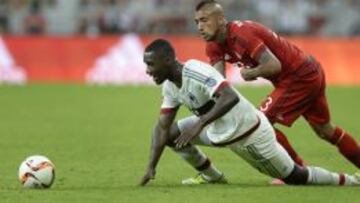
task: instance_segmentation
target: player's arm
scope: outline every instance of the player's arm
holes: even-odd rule
[[[225,115],[228,112],[239,102],[239,98],[235,91],[229,86],[227,82],[224,81],[222,84],[224,84],[213,94],[218,97],[212,109],[207,113],[200,117],[200,121],[199,121],[201,126],[204,127],[221,117]]]
[[[214,105],[209,112],[201,116],[199,120],[189,132],[184,133],[175,140],[176,146],[178,148],[180,148],[186,146],[195,136],[199,135],[203,128],[212,122],[221,117],[231,110],[239,101],[239,98],[235,91],[230,87],[226,81],[224,81],[219,87],[215,93],[213,94],[218,97]]]
[[[225,61],[221,60],[217,62],[212,66],[215,68],[215,69],[225,77],[226,77],[225,72]]]
[[[164,148],[167,142],[168,134],[176,116],[177,108],[170,111],[172,112],[168,112],[165,114],[161,114],[158,123],[157,123],[153,133],[149,163],[148,168],[152,168],[155,169],[158,162],[160,158]]]
[[[152,138],[150,154],[149,162],[144,176],[143,177],[140,183],[141,187],[142,186],[146,185],[149,181],[149,180],[154,179],[156,171],[156,167],[159,161],[167,142],[168,136],[169,131],[171,126],[174,121],[176,114],[178,108],[173,108],[168,111],[164,112],[161,113],[158,121],[154,129]]]
[[[250,68],[242,68],[241,70],[241,74],[244,79],[244,80],[251,81],[249,80],[254,80],[258,77],[269,77],[278,74],[281,70],[281,64],[277,57],[266,47],[265,47],[263,51],[259,54],[258,60],[258,64],[256,67]]]
[[[225,72],[225,63],[224,56],[225,52],[224,51],[218,44],[214,43],[207,43],[206,48],[206,54],[209,59],[212,66],[220,73],[225,77],[226,77]]]

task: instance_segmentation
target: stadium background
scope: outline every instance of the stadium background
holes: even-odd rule
[[[144,73],[145,68],[142,62],[142,52],[145,45],[153,39],[163,37],[172,41],[181,60],[192,58],[207,61],[204,51],[204,44],[197,35],[192,17],[194,5],[199,1],[187,0],[0,0],[0,161],[0,202],[144,202],[150,199],[156,202],[216,202],[220,201],[229,202],[237,201],[250,202],[355,202],[360,196],[356,188],[316,187],[272,187],[267,184],[269,179],[261,175],[230,153],[223,150],[204,149],[228,176],[231,185],[225,186],[182,187],[179,183],[182,178],[194,175],[194,171],[167,149],[160,163],[156,180],[146,188],[139,188],[135,186],[142,175],[147,161],[151,130],[157,118],[160,101],[160,91]],[[326,71],[329,101],[334,121],[350,131],[360,140],[358,123],[360,91],[359,87],[360,81],[360,0],[221,0],[229,19],[248,19],[258,21],[273,29],[319,59]],[[294,146],[309,163],[326,167],[333,170],[351,173],[358,170],[338,155],[334,148],[317,138],[301,119],[293,128],[284,128]],[[33,154],[44,154],[54,161],[57,168],[57,178],[53,188],[47,192],[22,190],[16,176],[17,167],[24,158]],[[229,66],[227,70],[229,79],[238,85],[239,90],[256,105],[271,91],[271,86],[251,87],[244,85],[265,84],[262,80],[254,83],[243,83],[237,70]],[[180,116],[189,115],[183,109]]]
[[[144,66],[141,62],[143,46],[156,37],[168,37],[175,46],[181,60],[195,58],[207,61],[204,51],[204,44],[196,34],[195,28],[192,17],[193,8],[197,1],[189,0],[150,0],[146,1],[138,0],[75,0],[71,1],[57,0],[0,0],[0,30],[3,34],[0,40],[0,81],[23,80],[34,82],[60,82],[121,83],[150,83],[144,73]],[[229,19],[251,19],[263,23],[281,34],[288,36],[290,40],[319,59],[326,71],[328,83],[333,84],[359,84],[360,74],[357,66],[360,62],[358,55],[360,47],[360,40],[355,36],[360,35],[360,2],[356,0],[341,1],[331,0],[244,0],[240,1],[229,0],[222,2],[224,6]],[[228,69],[232,81],[239,81],[238,71]]]

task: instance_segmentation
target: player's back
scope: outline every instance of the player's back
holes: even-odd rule
[[[197,102],[202,105],[211,100],[217,102],[218,95],[213,94],[225,83],[227,83],[222,75],[214,68],[208,64],[197,60],[189,60],[184,64],[183,75],[183,85],[180,91],[183,93],[183,102],[187,103],[188,108],[195,107]],[[258,121],[258,117],[261,113],[244,97],[234,88],[233,88],[240,100],[229,112],[214,122],[209,127],[209,133],[212,137],[212,141],[215,142],[223,141],[227,139],[231,139],[232,137],[240,135],[252,126]],[[185,98],[190,96],[190,99]]]

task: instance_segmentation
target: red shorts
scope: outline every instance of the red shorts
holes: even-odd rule
[[[288,76],[286,80],[282,81],[261,105],[260,109],[267,117],[271,123],[279,123],[290,127],[298,117],[303,116],[311,125],[318,124],[324,124],[330,122],[330,115],[326,98],[325,91],[326,84],[325,81],[325,76],[320,64],[315,61],[313,61],[297,71]]]

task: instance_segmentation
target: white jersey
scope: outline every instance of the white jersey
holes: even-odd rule
[[[162,91],[163,97],[162,109],[176,108],[182,104],[185,106],[196,115],[199,114],[198,109],[200,109],[212,101],[216,102],[217,98],[215,93],[222,85],[226,84],[225,78],[213,67],[203,62],[196,60],[189,60],[184,65],[182,73],[182,85],[180,90],[175,84],[168,80],[164,82]],[[220,143],[229,141],[237,137],[242,135],[254,126],[259,122],[257,114],[262,114],[254,106],[237,91],[240,101],[228,112],[225,115],[211,123],[207,128],[207,132],[212,143]]]

